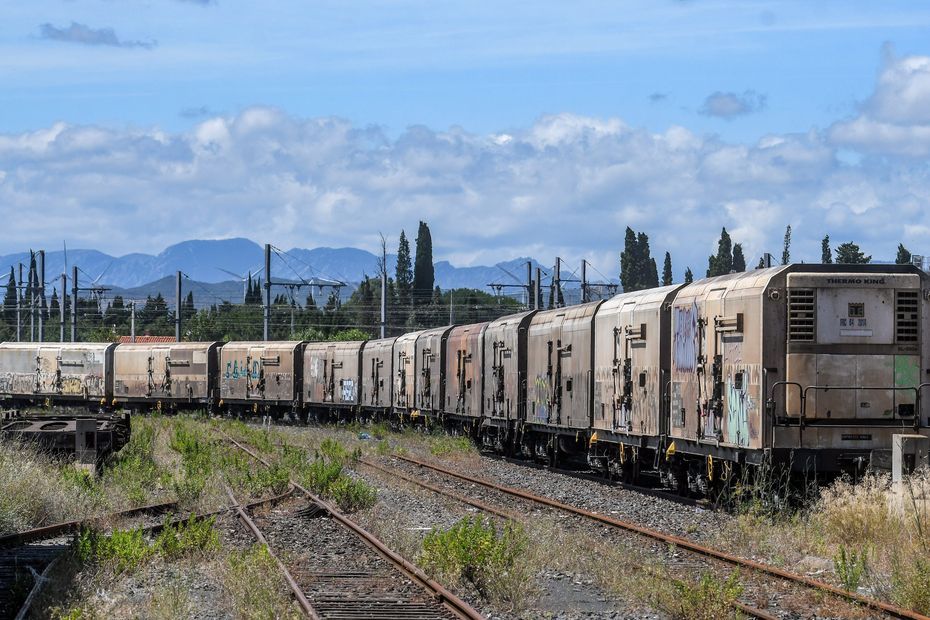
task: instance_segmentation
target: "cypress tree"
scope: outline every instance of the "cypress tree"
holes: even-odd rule
[[[786,228],[783,243],[782,265],[787,265],[790,261],[791,228],[790,223]]]
[[[746,264],[741,245],[740,243],[735,243],[733,249],[732,270],[736,272],[742,272],[746,270]]]
[[[659,283],[657,267],[655,260],[651,257],[648,236],[643,232],[637,234],[637,253],[638,271],[639,275],[638,280],[638,290],[657,287]]]
[[[709,256],[708,263],[707,277],[711,277],[728,274],[732,270],[733,264],[733,259],[731,243],[731,239],[724,226],[722,230],[720,238],[718,242],[718,250],[716,256]]]
[[[689,284],[693,282],[693,275],[692,271],[689,266],[688,268],[687,266],[686,271],[684,277],[684,282],[685,284]]]
[[[822,264],[833,264],[832,251],[830,245],[830,240],[829,235],[825,235],[822,241],[822,256],[821,260]]]
[[[413,281],[413,274],[411,262],[410,247],[404,231],[400,232],[395,273],[395,283],[399,296],[409,296],[409,292]]]
[[[428,305],[430,302],[435,280],[433,263],[431,234],[426,223],[421,220],[416,241],[416,254],[414,266],[412,286],[414,301],[422,305]]]
[[[662,285],[665,286],[671,285],[673,282],[672,265],[669,251],[665,253],[664,261],[662,279]]]
[[[637,276],[636,272],[637,252],[637,240],[636,233],[628,226],[625,232],[624,249],[620,256],[621,268],[620,279],[624,292],[635,291]]]
[[[896,256],[895,263],[901,265],[911,264],[911,252],[907,250],[903,244],[899,243]]]

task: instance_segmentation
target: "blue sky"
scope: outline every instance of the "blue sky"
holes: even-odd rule
[[[930,101],[925,60],[930,56],[930,8],[921,3],[648,1],[640,2],[270,2],[152,0],[0,2],[0,209],[23,226],[0,234],[0,252],[68,243],[117,253],[153,251],[185,238],[242,235],[281,246],[354,245],[374,250],[379,230],[392,236],[426,218],[433,228],[437,257],[471,265],[532,253],[542,260],[559,251],[568,261],[586,257],[613,273],[625,224],[651,234],[654,254],[669,249],[679,274],[687,263],[700,273],[723,225],[754,254],[778,251],[785,224],[794,224],[797,258],[818,259],[820,237],[858,241],[878,258],[890,258],[899,240],[921,253],[930,223],[926,210],[930,121],[921,111]],[[41,222],[28,221],[21,213],[39,204],[47,215]]]

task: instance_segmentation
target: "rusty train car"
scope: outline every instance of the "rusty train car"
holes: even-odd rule
[[[255,412],[322,417],[388,417],[409,421],[430,419],[471,435],[489,449],[555,462],[565,458],[583,459],[605,473],[634,477],[643,469],[659,470],[674,485],[699,488],[739,467],[775,462],[808,472],[858,471],[887,465],[893,433],[929,433],[930,411],[924,390],[930,383],[930,277],[915,267],[891,265],[789,265],[697,280],[693,283],[620,294],[608,300],[552,310],[523,312],[485,323],[443,327],[385,339],[339,343],[273,342],[191,343],[168,345],[0,343],[0,401],[12,403],[84,403],[108,407],[131,407],[160,402],[167,407],[196,406],[241,413]]]

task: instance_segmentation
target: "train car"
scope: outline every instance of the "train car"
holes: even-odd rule
[[[502,317],[490,322],[484,330],[484,353],[481,368],[481,380],[483,384],[483,412],[480,435],[484,445],[500,450],[512,451],[520,425],[525,418],[526,410],[527,332],[535,310]]]
[[[393,405],[394,413],[402,416],[412,414],[416,417],[416,384],[417,374],[416,341],[421,332],[408,333],[398,337],[395,341],[393,347],[394,368]]]
[[[113,367],[114,381],[112,404],[137,409],[153,409],[171,411],[181,409],[205,408],[210,411],[218,398],[217,374],[219,342],[174,342],[170,343],[132,344],[118,344],[113,355]]]
[[[465,423],[470,428],[482,418],[483,384],[481,374],[484,352],[484,335],[490,323],[481,323],[456,326],[450,331],[446,341],[445,354],[444,393],[442,413],[448,422]]]
[[[255,413],[273,414],[288,413],[294,415],[299,413],[302,395],[302,368],[304,341],[277,341],[257,342],[229,342],[221,347],[219,369],[220,403],[227,408],[237,412],[251,411]]]
[[[366,341],[362,350],[361,385],[362,403],[362,411],[367,414],[376,415],[383,415],[391,409],[393,403],[394,363],[393,351],[396,337]]]
[[[668,404],[666,388],[670,377],[671,303],[682,284],[616,295],[603,303],[597,311],[594,322],[594,405],[589,460],[591,465],[604,472],[634,480],[642,465],[653,467],[661,438],[667,434]]]
[[[767,458],[807,472],[857,471],[888,458],[894,433],[926,432],[927,408],[919,397],[929,358],[925,334],[928,316],[925,300],[929,276],[911,266],[879,265],[792,265],[720,276],[699,281],[680,289],[672,305],[672,372],[670,390],[669,452],[677,455],[679,481],[705,485],[717,467],[729,468],[729,463],[758,463]]]
[[[594,316],[602,302],[598,301],[568,307],[538,312],[532,317],[527,334],[527,408],[524,429],[524,446],[540,457],[546,456],[551,461],[557,461],[561,453],[572,454],[587,448],[592,411],[594,336]]]
[[[327,417],[332,416],[339,418],[351,417],[357,411],[363,397],[361,389],[362,353],[365,341],[351,341],[347,342],[330,342],[308,343],[304,350],[303,369],[304,405],[313,413]]]
[[[0,343],[0,401],[6,401],[16,406],[44,405],[48,404],[89,406],[94,409],[106,409],[112,400],[113,386],[113,354],[116,343]]]
[[[426,330],[421,332],[415,343],[415,352],[417,363],[415,399],[414,407],[419,414],[434,417],[438,417],[441,412],[443,403],[445,386],[444,382],[446,355],[446,345],[448,336],[453,327],[447,326]]]

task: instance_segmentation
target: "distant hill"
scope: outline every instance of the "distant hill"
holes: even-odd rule
[[[241,301],[243,285],[238,276],[246,278],[250,271],[255,278],[263,274],[264,262],[263,247],[249,239],[235,238],[222,240],[190,240],[173,245],[156,255],[136,253],[115,257],[93,249],[67,249],[67,272],[70,289],[71,267],[79,265],[79,285],[84,286],[95,284],[112,288],[110,295],[121,294],[128,298],[141,298],[161,292],[168,300],[174,300],[174,274],[179,270],[185,274],[185,290],[189,285],[199,306],[205,298]],[[376,276],[378,272],[378,257],[370,252],[356,248],[336,248],[321,247],[310,249],[295,248],[272,256],[272,273],[275,278],[295,281],[316,279],[341,281],[347,283],[346,292],[350,291],[366,276]],[[491,266],[455,267],[445,260],[435,263],[436,284],[444,289],[465,287],[486,290],[489,283],[523,284],[525,280],[527,258],[518,258]],[[46,278],[50,295],[53,288],[60,288],[60,275],[65,269],[65,253],[61,250],[46,252]],[[21,252],[0,257],[0,284],[5,283],[10,267],[28,263],[29,252]],[[397,257],[391,253],[387,259],[389,276],[393,277]],[[534,269],[539,264],[532,259]]]

